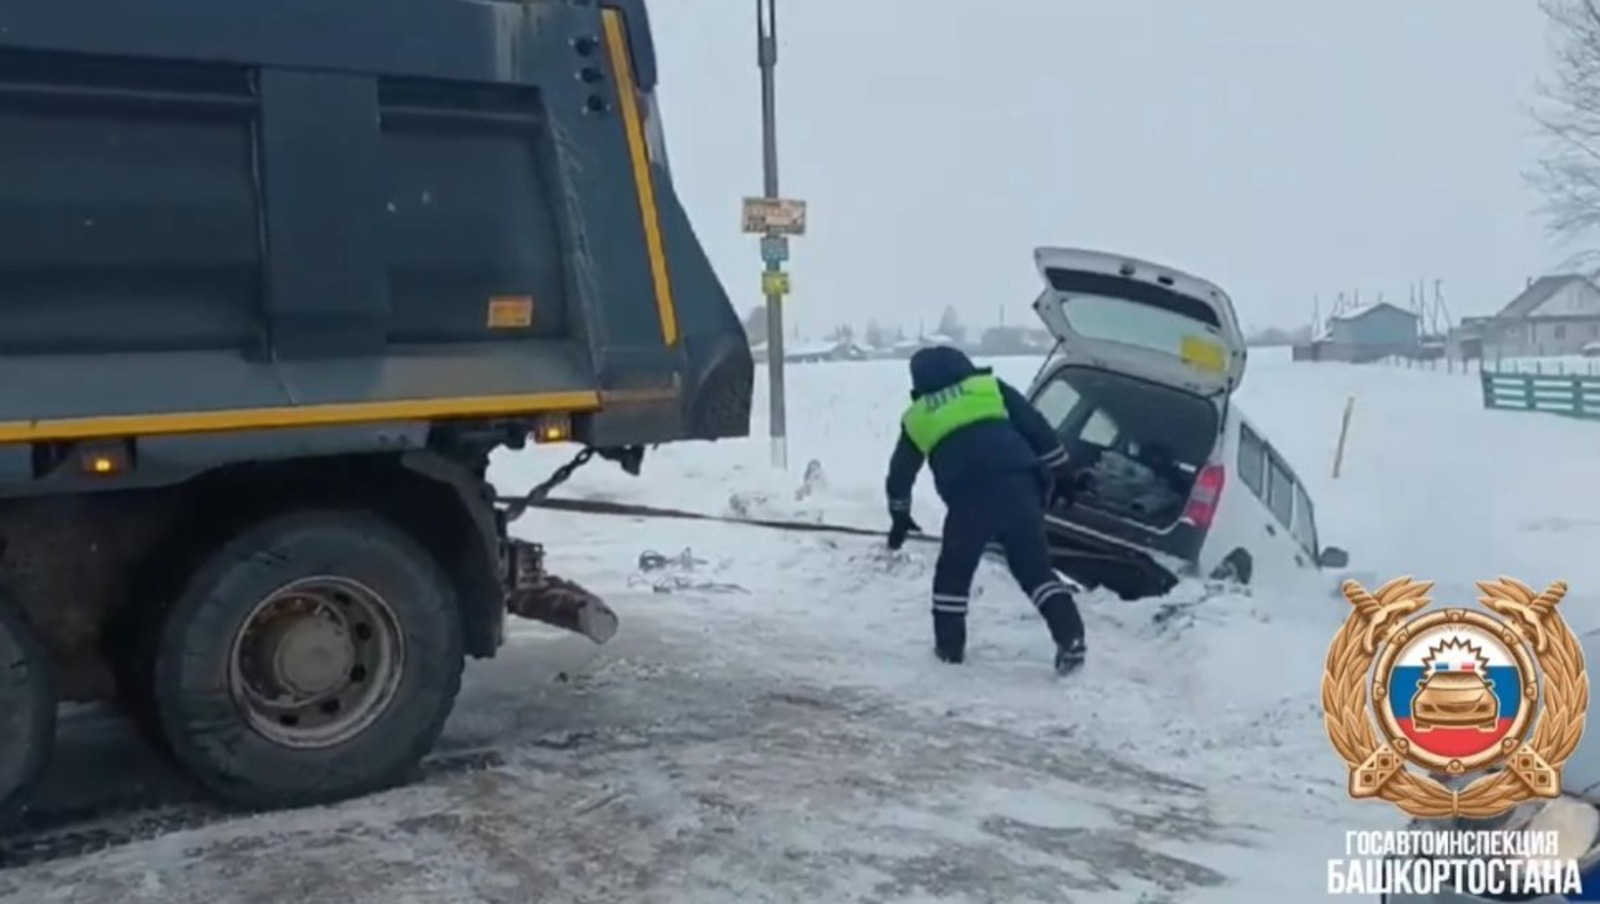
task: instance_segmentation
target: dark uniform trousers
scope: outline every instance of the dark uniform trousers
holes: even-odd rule
[[[947,510],[933,582],[933,616],[936,646],[942,651],[964,653],[966,641],[966,618],[973,578],[988,543],[994,539],[1003,548],[1009,571],[1046,622],[1056,644],[1062,648],[1083,637],[1084,625],[1069,588],[1059,580],[1050,564],[1044,528],[1044,493],[1038,479],[1028,474],[1014,474],[990,484],[958,494],[946,500]]]

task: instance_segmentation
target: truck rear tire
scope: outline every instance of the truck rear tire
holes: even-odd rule
[[[21,613],[0,595],[0,829],[10,825],[24,808],[51,755],[54,741],[57,702],[47,654]]]
[[[220,548],[197,570],[167,614],[154,666],[153,687],[160,729],[179,764],[226,804],[256,809],[317,805],[381,790],[406,780],[437,741],[458,693],[465,657],[456,595],[439,563],[407,535],[374,515],[318,511],[289,515],[259,524]]]

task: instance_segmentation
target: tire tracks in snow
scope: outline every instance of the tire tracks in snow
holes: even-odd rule
[[[953,718],[932,721],[924,710],[873,693],[692,662],[675,649],[655,649],[602,659],[533,695],[493,680],[465,701],[465,723],[450,738],[469,752],[488,750],[492,760],[436,773],[415,787],[334,807],[180,826],[180,834],[87,857],[66,857],[0,873],[0,899],[44,901],[43,888],[63,890],[79,901],[268,902],[317,875],[317,891],[298,898],[359,903],[415,899],[523,902],[535,888],[548,900],[587,900],[609,888],[612,899],[691,899],[701,902],[812,899],[866,904],[910,897],[1052,902],[1073,891],[1142,888],[1146,901],[1179,900],[1190,890],[1228,880],[1188,849],[1198,845],[1249,846],[1251,827],[1223,824],[1211,813],[1208,790],[1098,750]],[[510,672],[537,655],[512,650]]]

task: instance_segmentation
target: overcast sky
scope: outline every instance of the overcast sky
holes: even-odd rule
[[[1328,307],[1341,289],[1405,303],[1411,281],[1440,279],[1453,314],[1487,313],[1566,256],[1546,240],[1523,176],[1539,149],[1524,112],[1547,60],[1547,28],[1533,0],[779,0],[778,114],[782,192],[810,202],[810,234],[793,242],[791,320],[813,338],[839,322],[935,323],[945,304],[955,304],[971,326],[1022,321],[1038,285],[1030,250],[1041,243],[1096,247],[1158,260],[1212,279],[1231,292],[1247,325],[1298,325],[1309,320],[1314,294]],[[654,0],[651,7],[662,70],[661,94],[675,183],[740,311],[760,301],[758,243],[738,231],[739,198],[760,192],[760,117],[754,42],[755,0]]]

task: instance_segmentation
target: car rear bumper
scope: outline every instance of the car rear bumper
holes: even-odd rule
[[[1165,533],[1158,535],[1158,541],[1153,544],[1155,548],[1164,553],[1187,562],[1197,562],[1206,537],[1207,531],[1188,521],[1180,521]]]
[[[1189,521],[1180,521],[1163,530],[1154,530],[1080,504],[1066,509],[1056,508],[1049,513],[1052,526],[1087,535],[1101,542],[1142,552],[1146,551],[1175,560],[1167,570],[1177,570],[1177,563],[1194,564],[1198,559],[1208,532]]]
[[[1162,595],[1176,585],[1182,564],[1118,540],[1100,535],[1053,515],[1047,519],[1046,531],[1053,568],[1088,587],[1105,586],[1127,600]]]

